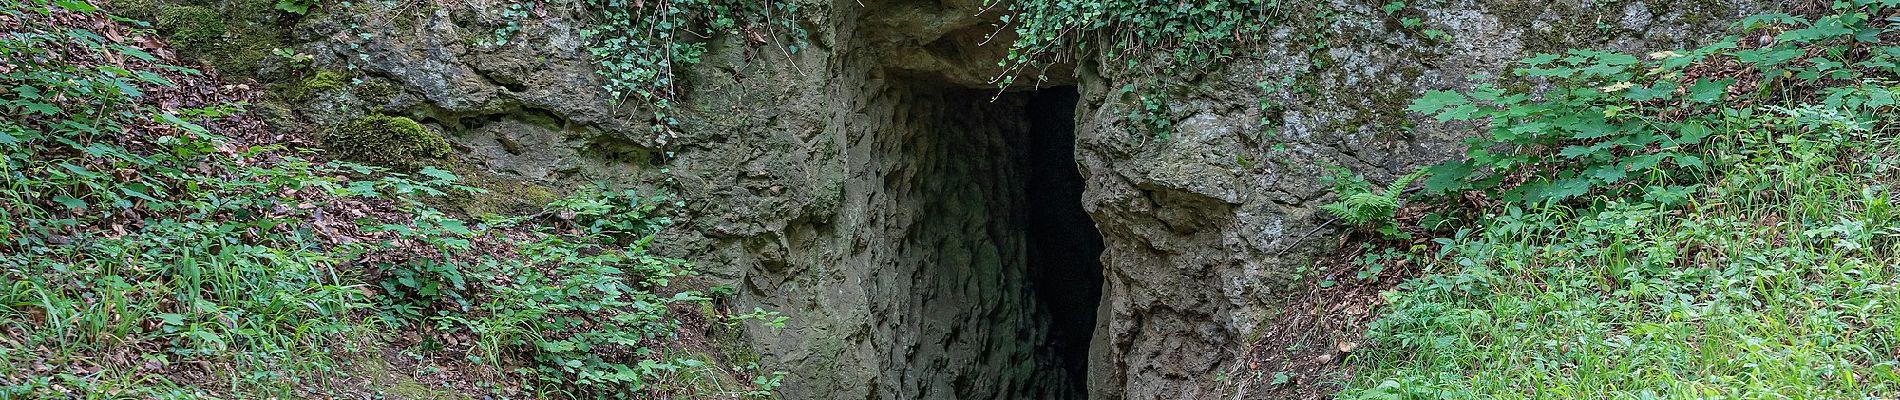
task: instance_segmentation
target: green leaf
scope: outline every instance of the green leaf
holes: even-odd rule
[[[1599,148],[1595,146],[1576,146],[1574,145],[1563,148],[1559,153],[1560,156],[1567,158],[1576,158],[1580,156],[1592,154],[1597,152]]]
[[[1839,15],[1831,15],[1822,18],[1809,27],[1785,32],[1776,37],[1776,41],[1809,42],[1830,39],[1854,34],[1854,30],[1846,26]]]
[[[452,173],[451,172],[439,169],[433,166],[427,166],[418,171],[419,174],[433,178],[440,181],[453,182],[457,180],[457,176]]]
[[[128,46],[122,45],[113,45],[112,49],[121,54],[128,55],[144,61],[156,61],[156,57],[142,50]],[[150,73],[148,72],[140,71],[143,73]]]
[[[1685,122],[1679,127],[1678,132],[1679,136],[1674,144],[1677,145],[1696,144],[1713,133],[1713,130],[1701,123],[1695,122]]]
[[[1735,82],[1732,80],[1716,80],[1698,79],[1697,82],[1690,87],[1689,92],[1691,100],[1703,104],[1711,104],[1721,100],[1725,97],[1728,87]]]
[[[1460,189],[1464,186],[1463,180],[1471,174],[1474,168],[1468,161],[1450,161],[1430,167],[1429,178],[1424,181],[1424,190],[1428,193],[1444,193]]]
[[[275,6],[276,9],[300,15],[307,15],[310,8],[315,5],[316,0],[278,0]]]
[[[50,104],[29,101],[20,103],[19,105],[29,112],[38,113],[46,115],[54,115],[59,114],[62,110],[58,106]]]
[[[83,0],[59,0],[54,3],[59,7],[72,11],[83,13],[89,13],[98,10],[98,8]]]
[[[1673,97],[1676,91],[1681,86],[1674,81],[1664,80],[1657,83],[1651,86],[1645,86],[1639,85],[1632,88],[1625,94],[1625,98],[1632,101],[1638,101],[1665,100]]]
[[[1697,156],[1682,154],[1674,154],[1672,157],[1676,164],[1687,169],[1700,169],[1706,165],[1702,158]]]
[[[1585,174],[1591,178],[1606,183],[1615,183],[1624,179],[1627,175],[1627,171],[1616,165],[1598,165],[1585,171]]]
[[[157,116],[161,122],[164,122],[178,128],[197,134],[204,134],[208,132],[207,129],[178,117],[170,113],[158,113]]]
[[[85,201],[75,198],[63,195],[56,195],[52,197],[53,201],[61,204],[72,210],[83,210],[87,208],[87,204]]]
[[[1428,91],[1410,105],[1407,110],[1423,114],[1433,114],[1450,107],[1467,105],[1469,101],[1464,95],[1451,91],[1436,90]]]
[[[26,99],[37,99],[41,98],[41,91],[33,86],[25,85],[21,85],[14,88],[13,91],[19,94],[20,97]]]
[[[1589,121],[1577,123],[1567,126],[1567,129],[1573,132],[1572,138],[1586,140],[1606,137],[1616,133],[1619,131],[1618,127],[1597,118],[1590,118]]]

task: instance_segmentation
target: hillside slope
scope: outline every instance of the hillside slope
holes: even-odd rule
[[[769,394],[777,379],[714,341],[745,318],[780,323],[769,313],[730,314],[708,293],[677,282],[691,274],[687,262],[649,254],[653,235],[668,226],[665,198],[596,187],[583,188],[533,214],[470,219],[435,207],[481,191],[448,172],[443,139],[407,118],[371,115],[330,130],[268,124],[246,108],[263,101],[255,89],[179,65],[169,48],[139,21],[115,17],[83,1],[27,0],[0,4],[0,196],[0,398],[392,398],[539,397],[618,392],[650,397],[734,398]],[[363,150],[313,150],[310,143],[347,139]]]

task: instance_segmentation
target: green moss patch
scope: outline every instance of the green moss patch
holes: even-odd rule
[[[371,115],[359,118],[327,134],[323,140],[324,146],[336,157],[344,160],[387,167],[399,170],[412,171],[435,163],[450,154],[450,149],[447,141],[409,118],[383,115]]]
[[[299,81],[274,83],[267,85],[268,89],[280,100],[288,102],[298,102],[307,100],[318,94],[338,91],[346,88],[349,80],[340,74],[330,71],[318,71]]]
[[[272,49],[284,46],[286,30],[280,24],[285,14],[275,10],[273,1],[259,0],[228,0],[224,1],[192,1],[169,5],[163,5],[148,1],[130,1],[115,7],[115,11],[136,18],[150,18],[160,33],[164,35],[182,56],[200,62],[228,75],[252,76],[261,61],[268,57]]]

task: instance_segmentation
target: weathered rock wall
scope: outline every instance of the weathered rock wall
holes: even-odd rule
[[[735,285],[743,310],[756,306],[792,317],[784,330],[748,325],[748,344],[764,355],[766,367],[791,372],[782,390],[787,399],[1003,399],[1071,397],[1065,379],[1034,347],[1046,333],[1025,282],[1020,152],[1028,124],[1025,95],[1003,95],[984,87],[995,58],[974,45],[990,30],[975,13],[981,2],[854,2],[807,2],[802,20],[810,31],[808,50],[796,54],[742,37],[713,38],[703,64],[685,73],[676,130],[655,133],[645,111],[620,108],[602,89],[580,37],[585,12],[578,2],[556,2],[535,10],[505,47],[471,43],[504,23],[501,1],[446,3],[314,20],[300,27],[300,37],[322,65],[400,88],[386,99],[346,96],[317,99],[312,119],[330,124],[369,109],[410,116],[444,133],[473,165],[532,184],[558,186],[598,181],[671,192],[682,200],[676,218],[684,222],[660,239],[665,252],[693,260],[714,283]]]
[[[1339,165],[1382,182],[1462,152],[1466,131],[1407,116],[1404,106],[1426,90],[1469,87],[1467,75],[1510,82],[1506,70],[1516,59],[1579,46],[1641,52],[1682,48],[1716,38],[1755,5],[1739,2],[1461,0],[1416,4],[1427,26],[1409,31],[1379,9],[1383,2],[1329,1],[1334,18],[1316,26],[1287,26],[1274,31],[1270,42],[1230,63],[1161,80],[1176,127],[1168,140],[1159,140],[1127,116],[1141,107],[1137,95],[1116,91],[1122,84],[1151,81],[1149,77],[1112,68],[1126,61],[1097,58],[1081,66],[1084,97],[1078,131],[1078,157],[1090,184],[1085,203],[1107,239],[1107,286],[1090,375],[1092,399],[1201,399],[1257,396],[1218,381],[1239,363],[1245,347],[1275,313],[1287,308],[1288,285],[1300,267],[1312,265],[1313,253],[1333,246],[1341,229],[1316,207],[1331,200],[1320,179],[1323,165]],[[1452,39],[1440,43],[1423,37],[1422,29],[1444,29]],[[1315,337],[1302,345],[1331,347],[1335,338]]]
[[[504,1],[477,0],[424,4],[371,14],[340,10],[302,24],[296,38],[328,69],[353,65],[364,86],[394,87],[386,96],[332,96],[311,101],[313,119],[330,123],[370,109],[411,116],[446,134],[470,164],[532,184],[555,187],[596,180],[674,192],[684,205],[663,251],[694,260],[713,281],[738,287],[740,307],[780,311],[793,318],[784,330],[748,325],[748,340],[771,368],[788,370],[785,399],[1023,399],[1064,397],[1063,376],[1036,347],[1048,330],[1025,282],[1021,168],[1028,96],[987,89],[1006,39],[986,40],[1000,7],[985,12],[981,0],[801,0],[810,48],[795,54],[741,37],[715,37],[702,64],[685,73],[676,130],[656,134],[645,112],[621,108],[602,88],[579,33],[588,18],[577,0],[545,2],[504,47],[473,44],[503,23]],[[1399,26],[1368,1],[1335,0],[1330,23],[1284,28],[1236,60],[1177,76],[1155,77],[1109,68],[1126,60],[1088,59],[1054,83],[1079,86],[1077,164],[1089,182],[1084,203],[1106,239],[1107,282],[1092,349],[1088,391],[1096,399],[1199,399],[1227,397],[1215,377],[1237,362],[1243,344],[1283,304],[1286,285],[1326,240],[1298,241],[1326,221],[1315,208],[1325,199],[1316,165],[1336,164],[1382,179],[1454,154],[1461,131],[1409,121],[1402,107],[1423,90],[1460,87],[1470,73],[1496,75],[1510,62],[1533,51],[1604,45],[1633,51],[1681,46],[1704,39],[1749,8],[1732,2],[1457,0],[1422,7],[1424,19],[1453,38],[1437,44]],[[1140,81],[1167,92],[1174,132],[1164,141],[1126,118],[1140,102],[1119,88]],[[1296,84],[1264,90],[1257,84],[1286,77]],[[1326,37],[1322,47],[1298,38]]]

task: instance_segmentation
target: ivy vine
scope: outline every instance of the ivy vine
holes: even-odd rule
[[[707,40],[719,34],[740,34],[752,45],[771,45],[782,48],[788,56],[802,50],[807,33],[795,18],[800,8],[796,2],[777,0],[593,0],[591,6],[599,15],[597,23],[583,32],[584,37],[592,41],[589,51],[598,63],[598,73],[606,78],[605,88],[618,105],[630,100],[653,111],[656,131],[666,130],[678,122],[670,111],[678,95],[678,72],[698,63],[706,51]]]
[[[1164,51],[1169,62],[1159,68],[1166,70],[1195,65],[1206,65],[1232,57],[1237,44],[1248,42],[1275,25],[1282,7],[1280,0],[1213,0],[1194,2],[1151,0],[1117,0],[1095,1],[1061,0],[1023,0],[1010,3],[1008,13],[1000,18],[1004,28],[1017,35],[1005,59],[998,62],[1006,71],[997,78],[997,84],[1006,87],[1015,83],[1016,77],[1034,69],[1039,79],[1047,79],[1039,73],[1051,65],[1073,61],[1078,53],[1098,50],[1109,59],[1123,59],[1128,63],[1124,68],[1134,68],[1148,61],[1144,56]],[[986,6],[996,6],[997,0],[986,0]]]

